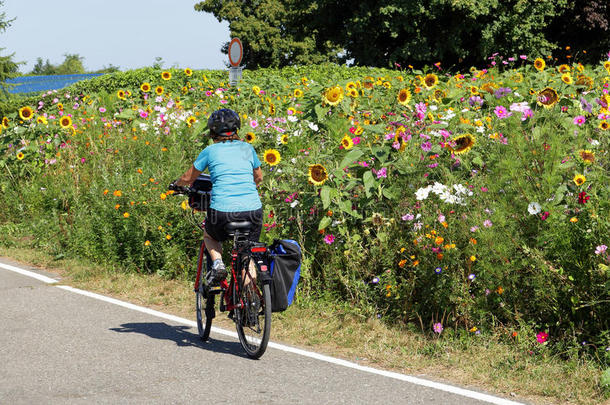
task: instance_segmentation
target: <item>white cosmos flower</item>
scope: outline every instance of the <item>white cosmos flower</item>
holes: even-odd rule
[[[429,186],[427,187],[418,189],[415,194],[417,200],[423,200],[427,199],[429,194],[431,190],[431,186]]]
[[[531,202],[528,206],[528,211],[531,215],[535,215],[539,213],[541,211],[541,207],[539,203],[535,202]]]

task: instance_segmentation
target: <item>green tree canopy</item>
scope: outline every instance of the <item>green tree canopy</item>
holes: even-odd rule
[[[364,0],[357,2],[337,0],[204,0],[195,5],[195,10],[212,13],[219,21],[228,21],[231,36],[239,37],[244,44],[244,64],[248,67],[270,66],[277,67],[294,64],[350,61],[357,65],[376,66],[391,66],[395,63],[421,65],[441,61],[446,65],[466,66],[479,65],[488,57],[496,53],[507,57],[525,54],[533,56],[558,54],[568,46],[588,51],[580,54],[581,59],[598,60],[610,45],[608,3],[596,0],[569,2],[565,0],[423,0]],[[228,52],[226,43],[222,52]]]
[[[0,87],[2,89],[1,93],[5,98],[7,94],[6,85],[6,79],[16,76],[18,72],[18,64],[15,62],[13,60],[14,53],[5,56],[1,55],[5,48],[0,48]],[[0,34],[4,32],[11,24],[14,19],[8,19],[5,12],[0,12]],[[4,2],[0,0],[0,7],[2,7]]]

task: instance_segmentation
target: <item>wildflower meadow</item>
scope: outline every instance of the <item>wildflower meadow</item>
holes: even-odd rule
[[[502,331],[507,339],[539,351],[586,354],[607,365],[610,361],[610,170],[610,60],[593,65],[551,63],[549,59],[521,56],[506,59],[496,55],[490,68],[447,73],[437,65],[421,71],[413,68],[373,69],[329,65],[246,71],[238,85],[229,86],[227,72],[151,68],[113,73],[25,99],[14,110],[5,112],[0,130],[1,243],[10,244],[20,238],[59,257],[72,256],[115,266],[116,271],[129,271],[192,279],[201,233],[188,223],[190,210],[184,198],[169,194],[166,186],[188,168],[210,140],[204,135],[208,114],[221,107],[234,108],[242,117],[241,137],[255,147],[263,164],[264,178],[260,191],[264,207],[263,239],[288,238],[297,240],[304,250],[303,279],[298,294],[347,301],[363,316],[415,325],[431,336],[461,332],[483,337],[490,331]]]

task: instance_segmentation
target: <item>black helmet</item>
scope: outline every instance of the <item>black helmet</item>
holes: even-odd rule
[[[233,110],[224,108],[216,111],[211,114],[208,120],[208,128],[213,134],[221,136],[229,136],[235,133],[241,126],[241,121],[239,115]]]

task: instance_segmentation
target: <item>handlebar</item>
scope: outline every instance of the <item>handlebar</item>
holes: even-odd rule
[[[170,183],[167,190],[174,191],[174,194],[189,195],[195,192],[196,191],[192,188],[187,186],[179,186],[174,182]]]

